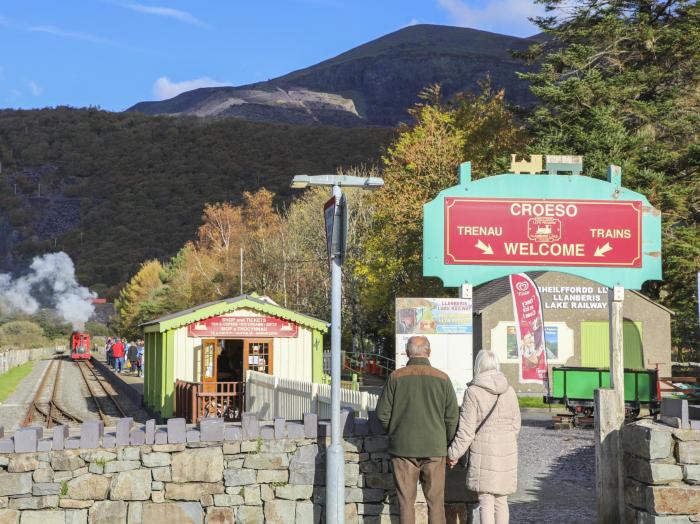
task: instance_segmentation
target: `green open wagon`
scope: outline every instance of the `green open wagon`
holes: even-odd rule
[[[609,369],[605,368],[579,367],[554,367],[551,374],[549,394],[544,396],[544,402],[550,404],[563,404],[570,412],[587,416],[592,415],[594,410],[594,390],[598,388],[610,388],[610,378]],[[658,374],[656,370],[636,369],[624,369],[625,400],[626,412],[628,417],[637,417],[642,407],[654,412],[659,410],[660,404],[658,386]]]

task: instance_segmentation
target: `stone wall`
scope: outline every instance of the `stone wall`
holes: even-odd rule
[[[673,428],[659,423],[644,420],[623,427],[622,442],[625,457],[625,492],[626,514],[628,523],[650,524],[687,524],[700,522],[700,430],[682,429]]]
[[[34,349],[9,349],[0,351],[0,375],[6,373],[11,369],[19,366],[29,361],[42,359],[54,353],[54,348],[36,348]]]
[[[0,524],[54,524],[217,523],[324,523],[325,479],[325,450],[329,444],[327,421],[317,421],[316,415],[306,415],[303,424],[281,420],[260,424],[254,415],[245,414],[241,424],[225,424],[219,419],[205,419],[199,427],[185,426],[183,419],[171,419],[167,426],[136,426],[128,419],[121,419],[118,428],[103,430],[98,424],[84,425],[79,436],[66,437],[64,430],[57,430],[58,438],[32,438],[39,430],[24,430],[0,442],[12,442],[15,452],[0,454]],[[346,523],[374,522],[381,523],[398,522],[398,511],[387,451],[387,437],[377,432],[375,420],[353,420],[351,415],[345,415],[345,453]],[[457,488],[447,492],[449,522],[467,522],[463,472],[452,470],[450,484]],[[427,509],[419,487],[417,510],[418,522],[427,522]]]

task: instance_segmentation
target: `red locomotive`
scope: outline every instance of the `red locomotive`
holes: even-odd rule
[[[76,332],[78,331],[72,333],[70,340],[70,357],[74,360],[86,360],[91,358],[90,347],[90,336],[88,333]]]

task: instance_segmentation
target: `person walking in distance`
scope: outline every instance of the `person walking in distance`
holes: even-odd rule
[[[143,372],[144,353],[145,349],[143,340],[139,340],[137,347],[137,359],[136,363],[137,367],[137,376],[142,376]]]
[[[475,360],[474,378],[468,385],[462,404],[457,432],[448,449],[448,466],[453,467],[464,454],[468,452],[467,489],[478,494],[480,507],[480,524],[507,524],[509,520],[507,496],[515,492],[517,487],[517,475],[518,455],[517,438],[521,425],[520,411],[516,394],[504,374],[500,372],[498,359],[492,350],[480,350]]]
[[[415,520],[415,503],[418,481],[420,480],[428,507],[430,524],[445,524],[444,494],[447,445],[454,436],[459,415],[455,391],[448,376],[430,365],[430,343],[425,336],[413,336],[407,341],[406,352],[409,359],[406,366],[393,372],[385,385],[377,404],[376,412],[379,420],[389,436],[389,449],[399,508],[401,524],[413,524]]]
[[[112,347],[112,352],[115,364],[114,365],[115,370],[117,373],[121,373],[123,365],[125,352],[125,347],[124,343],[121,338],[116,341]]]
[[[133,341],[128,347],[127,354],[127,358],[130,363],[132,374],[138,374],[137,363],[137,356],[138,352],[137,345],[137,341]]]

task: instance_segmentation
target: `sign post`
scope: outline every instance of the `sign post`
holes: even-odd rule
[[[291,188],[300,189],[310,186],[332,186],[332,198],[324,205],[324,215],[327,245],[331,262],[331,443],[326,452],[326,521],[344,524],[345,508],[344,453],[342,445],[342,430],[340,426],[341,341],[342,271],[341,267],[345,256],[345,246],[347,234],[347,206],[345,197],[340,186],[362,187],[366,189],[377,189],[383,185],[383,180],[375,177],[361,177],[337,175],[319,175],[315,176],[299,175],[293,178]]]
[[[624,420],[624,378],[622,344],[622,306],[625,288],[639,290],[645,281],[661,279],[661,215],[644,196],[621,186],[621,169],[617,166],[609,166],[607,181],[580,175],[581,157],[575,165],[566,158],[547,157],[547,174],[503,174],[472,181],[470,163],[460,165],[460,183],[443,191],[432,201],[424,204],[423,251],[423,275],[439,277],[447,287],[460,287],[465,281],[477,286],[488,281],[530,271],[560,271],[592,280],[610,288],[610,342],[611,390],[596,390],[596,473],[599,522],[623,522],[622,469],[619,431]],[[569,175],[555,174],[560,170],[573,172]],[[542,171],[541,163],[534,171]]]

